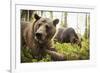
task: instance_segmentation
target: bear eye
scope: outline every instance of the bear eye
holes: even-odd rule
[[[46,25],[45,28],[46,28],[46,32],[48,32],[49,34],[50,30],[50,26]]]

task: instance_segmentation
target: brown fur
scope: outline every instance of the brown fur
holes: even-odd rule
[[[51,40],[53,37],[56,31],[56,25],[59,21],[60,20],[56,19],[52,21],[51,19],[47,18],[42,18],[40,17],[36,14],[34,15],[36,20],[35,21],[34,23],[25,22],[21,22],[21,48],[27,48],[29,49],[31,54],[33,58],[35,58],[39,60],[46,56],[46,54],[52,55],[50,56],[54,59],[52,60],[63,60],[60,54],[56,52],[56,49],[52,47],[52,40]],[[41,33],[41,38],[39,35],[37,38],[37,34],[38,34],[40,35]]]

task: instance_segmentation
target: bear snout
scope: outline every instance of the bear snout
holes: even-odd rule
[[[46,38],[46,34],[42,31],[37,31],[35,34],[35,38],[38,42],[43,43],[44,42]]]
[[[36,35],[37,39],[42,39],[42,33],[37,32],[35,35]]]

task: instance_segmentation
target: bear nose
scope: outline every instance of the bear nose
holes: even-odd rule
[[[42,35],[42,33],[36,33],[36,37],[39,39],[41,39]]]

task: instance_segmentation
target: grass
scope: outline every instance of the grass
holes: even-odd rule
[[[84,60],[89,59],[89,41],[88,40],[84,40],[83,42],[82,40],[82,47],[80,48],[77,44],[73,44],[73,45],[69,43],[63,43],[63,44],[56,42],[56,44],[54,44],[55,48],[57,48],[58,52],[61,53],[65,54],[65,55],[68,61],[69,60]]]
[[[58,52],[64,54],[67,60],[67,61],[72,60],[88,60],[89,58],[89,50],[90,52],[89,47],[89,40],[85,39],[82,39],[84,40],[80,43],[82,43],[82,47],[80,48],[77,44],[73,44],[73,45],[70,43],[63,43],[63,44],[56,42],[54,45],[54,46],[57,50]],[[26,49],[22,50],[22,54],[21,52],[22,56],[22,59],[26,60],[26,62],[31,62],[29,61],[34,62],[47,62],[51,61],[51,59],[50,55],[47,54],[47,56],[41,60],[39,61],[36,59],[32,59],[32,56],[30,55],[28,50],[27,49],[25,50]],[[25,56],[29,56],[27,58],[23,57]],[[23,54],[24,52],[24,56]]]

